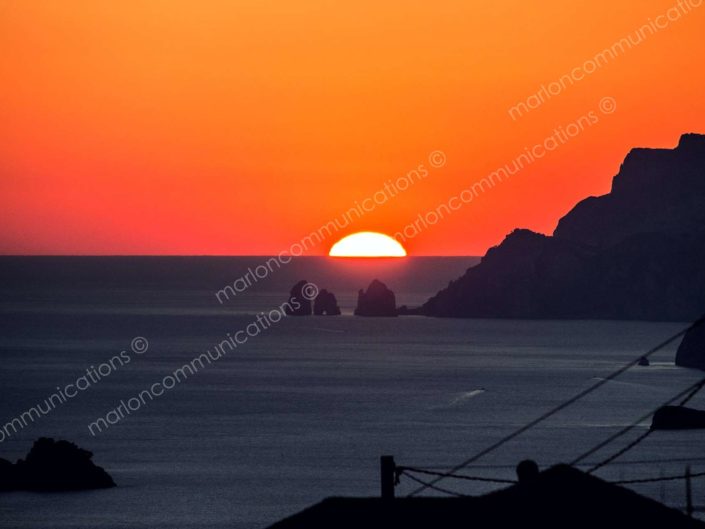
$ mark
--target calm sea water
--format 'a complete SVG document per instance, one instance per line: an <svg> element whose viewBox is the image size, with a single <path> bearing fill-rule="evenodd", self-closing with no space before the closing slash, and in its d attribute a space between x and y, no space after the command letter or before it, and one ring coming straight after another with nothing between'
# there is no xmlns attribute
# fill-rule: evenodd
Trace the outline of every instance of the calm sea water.
<svg viewBox="0 0 705 529"><path fill-rule="evenodd" d="M13 460L24 455L38 436L65 437L94 452L94 461L108 470L120 486L110 490L61 494L9 493L0 495L0 526L16 528L260 528L330 495L378 495L378 456L392 453L401 465L452 466L591 383L681 328L683 324L630 322L470 320L408 318L286 318L105 431L92 437L88 424L146 388L254 320L257 312L280 305L294 281L304 278L336 292L347 315L352 311L357 290L376 276L395 289L400 303L417 304L464 270L474 260L437 258L355 264L319 258L300 259L221 306L213 294L263 258L79 258L0 259L0 422L5 423L125 349L132 360L0 444L0 457ZM656 355L651 367L639 367L475 464L472 473L513 478L513 467L520 458L534 457L542 466L571 459L699 378L700 373L673 367L674 346ZM610 479L681 473L688 459L696 472L705 468L702 452L705 432L657 433L600 473ZM684 501L681 481L662 486L642 485L636 490L680 507ZM448 482L443 485L469 494L488 490L484 485ZM131 353L131 339L145 336L150 346L144 354ZM695 498L705 497L705 483L695 483ZM402 480L398 493L410 492L414 485ZM692 405L705 407L699 396Z"/></svg>

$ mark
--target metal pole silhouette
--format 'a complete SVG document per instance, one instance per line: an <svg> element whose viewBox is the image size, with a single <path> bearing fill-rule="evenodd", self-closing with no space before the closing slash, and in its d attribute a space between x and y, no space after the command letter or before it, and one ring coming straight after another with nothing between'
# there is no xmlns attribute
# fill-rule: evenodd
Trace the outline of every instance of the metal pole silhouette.
<svg viewBox="0 0 705 529"><path fill-rule="evenodd" d="M395 495L394 488L395 490L395 471L396 467L393 456L381 456L380 461L381 494L382 499L394 499Z"/></svg>
<svg viewBox="0 0 705 529"><path fill-rule="evenodd" d="M689 464L686 468L685 482L686 490L686 512L689 517L693 516L692 490L691 481L691 469Z"/></svg>

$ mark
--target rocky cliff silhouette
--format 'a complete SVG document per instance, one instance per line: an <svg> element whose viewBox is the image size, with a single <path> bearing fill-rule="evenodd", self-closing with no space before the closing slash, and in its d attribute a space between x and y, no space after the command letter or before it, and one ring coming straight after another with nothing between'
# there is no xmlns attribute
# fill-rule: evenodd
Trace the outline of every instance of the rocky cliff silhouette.
<svg viewBox="0 0 705 529"><path fill-rule="evenodd" d="M416 313L442 317L543 318L578 318L688 321L700 315L705 308L705 135L684 134L675 149L633 149L626 157L613 181L610 194L584 199L561 219L552 237L521 229L515 230L499 245L489 250L479 263L426 302Z"/></svg>
<svg viewBox="0 0 705 529"><path fill-rule="evenodd" d="M676 365L683 367L705 370L705 322L702 322L692 327L684 336L677 350L675 360Z"/></svg>

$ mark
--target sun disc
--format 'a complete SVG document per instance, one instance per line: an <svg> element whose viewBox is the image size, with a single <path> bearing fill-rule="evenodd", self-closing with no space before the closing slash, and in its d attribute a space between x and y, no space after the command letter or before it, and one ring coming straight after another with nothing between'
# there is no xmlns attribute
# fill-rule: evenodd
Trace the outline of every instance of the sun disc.
<svg viewBox="0 0 705 529"><path fill-rule="evenodd" d="M404 248L398 241L387 235L381 233L369 232L360 232L349 235L343 238L333 245L329 253L331 257L405 257L407 254Z"/></svg>

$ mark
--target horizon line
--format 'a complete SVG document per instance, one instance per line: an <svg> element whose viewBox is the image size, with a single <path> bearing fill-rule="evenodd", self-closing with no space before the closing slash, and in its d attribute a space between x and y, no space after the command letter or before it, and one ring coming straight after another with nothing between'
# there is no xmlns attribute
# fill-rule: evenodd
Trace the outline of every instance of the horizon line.
<svg viewBox="0 0 705 529"><path fill-rule="evenodd" d="M0 258L21 257L251 257L264 258L277 257L277 254L70 254L0 254ZM402 260L405 258L473 258L482 257L481 255L459 254L436 254L408 255L404 257L332 257L326 254L311 255L291 256L292 259L307 258L316 258L327 257L333 259L363 259L367 260L378 259L389 259Z"/></svg>

